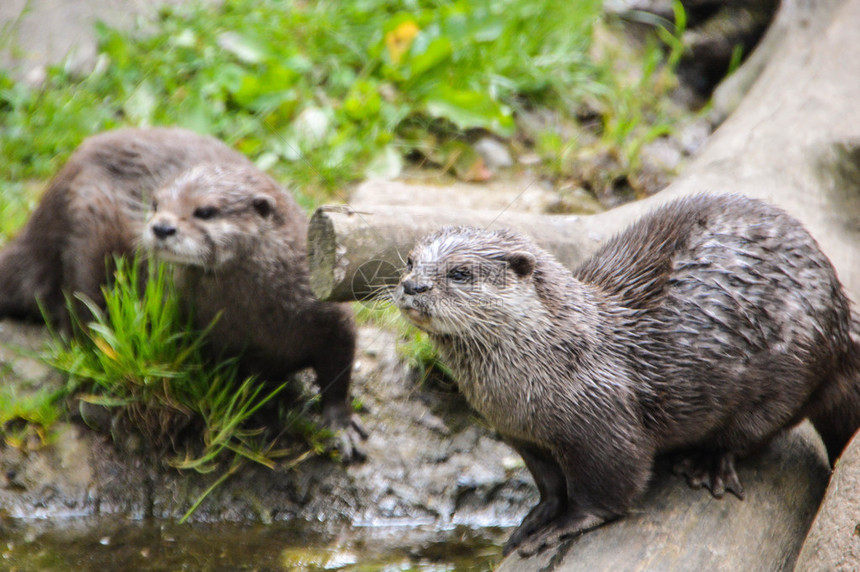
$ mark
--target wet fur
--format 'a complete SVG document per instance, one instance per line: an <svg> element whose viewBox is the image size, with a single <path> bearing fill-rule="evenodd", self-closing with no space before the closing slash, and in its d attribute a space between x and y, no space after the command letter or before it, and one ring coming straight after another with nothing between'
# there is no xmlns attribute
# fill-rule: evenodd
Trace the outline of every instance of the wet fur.
<svg viewBox="0 0 860 572"><path fill-rule="evenodd" d="M120 129L90 137L78 148L50 184L39 205L20 233L0 253L0 318L39 319L39 302L64 331L71 327L64 295L81 293L103 305L101 290L107 279L106 265L112 255L127 255L142 243L153 246L145 221L156 193L163 204L159 216L171 209L187 242L211 246L212 260L180 260L177 273L184 304L193 308L198 327L206 326L219 312L223 312L209 339L214 354L233 355L243 352L243 368L277 382L307 365L315 369L322 396L323 416L333 430L352 429L348 392L356 335L351 311L346 305L321 303L309 293L306 253L307 220L291 195L240 154L215 139L179 129ZM192 213L196 204L216 204L220 216L209 221L196 220ZM347 458L353 453L352 443L340 443Z"/></svg>
<svg viewBox="0 0 860 572"><path fill-rule="evenodd" d="M409 319L429 332L469 401L521 453L541 492L541 500L510 539L506 552L520 546L532 551L566 534L584 530L623 514L646 486L656 454L681 449L727 465L735 481L732 458L766 444L775 434L808 416L822 436L833 463L860 424L860 345L850 332L858 327L833 267L801 225L778 209L758 201L737 196L700 196L676 201L652 213L606 244L573 274L526 238L511 232L449 227L422 240L410 255L411 268L402 279L394 298ZM501 264L505 272L476 272L474 282L465 286L450 279L450 268ZM740 485L713 480L711 488L726 487L741 495Z"/></svg>

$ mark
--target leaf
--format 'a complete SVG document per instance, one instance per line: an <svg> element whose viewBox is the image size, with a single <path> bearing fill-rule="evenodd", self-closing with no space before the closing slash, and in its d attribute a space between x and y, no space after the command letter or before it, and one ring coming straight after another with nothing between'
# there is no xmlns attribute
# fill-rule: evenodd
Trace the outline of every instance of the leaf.
<svg viewBox="0 0 860 572"><path fill-rule="evenodd" d="M391 61L396 65L400 63L403 57L409 50L420 29L414 20L408 19L401 22L385 34L385 44Z"/></svg>
<svg viewBox="0 0 860 572"><path fill-rule="evenodd" d="M264 46L256 40L243 36L236 32L228 31L220 34L217 39L219 47L235 55L239 60L249 64L254 64L262 62L268 54Z"/></svg>
<svg viewBox="0 0 860 572"><path fill-rule="evenodd" d="M379 114L382 104L382 99L378 92L378 86L374 83L364 80L359 80L353 84L348 95L343 104L343 110L350 118L356 121L360 121L374 117Z"/></svg>
<svg viewBox="0 0 860 572"><path fill-rule="evenodd" d="M396 178L401 172L403 167L403 158L401 154L394 145L388 145L369 164L365 171L365 176L369 178L379 178L388 180Z"/></svg>
<svg viewBox="0 0 860 572"><path fill-rule="evenodd" d="M443 85L434 88L424 99L425 112L434 117L447 119L462 129L477 128L483 128L505 137L511 136L514 132L514 122L509 109L495 101L489 95L469 90L460 90Z"/></svg>
<svg viewBox="0 0 860 572"><path fill-rule="evenodd" d="M97 348L110 359L114 361L118 361L118 355L116 351L112 348L104 338L100 337L93 337L93 340Z"/></svg>
<svg viewBox="0 0 860 572"><path fill-rule="evenodd" d="M431 41L422 53L410 57L410 79L414 79L423 75L435 67L449 59L453 53L453 48L450 40L446 37L440 37Z"/></svg>
<svg viewBox="0 0 860 572"><path fill-rule="evenodd" d="M108 396L109 395L82 394L77 396L80 401L92 404L107 407L120 407L128 405L134 401L133 399Z"/></svg>
<svg viewBox="0 0 860 572"><path fill-rule="evenodd" d="M130 95L123 105L123 110L128 117L136 124L141 125L150 125L151 121L158 102L155 92L149 81L143 81L138 86Z"/></svg>
<svg viewBox="0 0 860 572"><path fill-rule="evenodd" d="M237 87L231 94L236 103L247 109L257 112L264 111L268 112L278 108L282 108L279 113L283 117L290 118L299 100L297 92L291 87L295 82L297 77L296 73L280 65L275 65L270 67L262 74L247 73L243 71Z"/></svg>

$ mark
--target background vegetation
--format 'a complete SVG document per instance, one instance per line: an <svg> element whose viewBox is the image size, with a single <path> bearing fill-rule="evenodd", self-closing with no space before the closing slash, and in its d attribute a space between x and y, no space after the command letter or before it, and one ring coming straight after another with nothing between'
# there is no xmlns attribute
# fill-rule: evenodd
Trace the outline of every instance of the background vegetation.
<svg viewBox="0 0 860 572"><path fill-rule="evenodd" d="M621 78L612 53L593 58L594 25L600 18L600 0L584 0L563 6L544 0L399 0L288 2L276 0L226 0L222 5L165 7L154 30L132 34L98 26L99 60L91 74L78 78L61 66L50 67L44 84L33 88L0 70L0 213L3 221L0 232L7 234L20 223L27 182L50 177L85 136L120 125L175 124L224 139L297 189L308 207L331 196L345 184L371 173L397 172L405 157L451 167L466 150L458 144L485 132L536 149L545 163L564 174L563 155L570 145L558 125L530 134L518 119L528 110L551 109L560 123L586 118L614 154L627 164L642 141L665 133L673 121L659 99L673 84L660 69L661 55L655 42L633 72Z"/></svg>

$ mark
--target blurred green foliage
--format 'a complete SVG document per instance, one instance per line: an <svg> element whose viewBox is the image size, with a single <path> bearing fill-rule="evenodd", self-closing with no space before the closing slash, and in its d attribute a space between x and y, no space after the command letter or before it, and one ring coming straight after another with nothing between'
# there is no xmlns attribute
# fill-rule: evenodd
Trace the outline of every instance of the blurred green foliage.
<svg viewBox="0 0 860 572"><path fill-rule="evenodd" d="M575 1L562 7L546 0L481 0L450 2L427 0L378 0L299 2L268 0L226 0L221 5L165 7L155 28L135 35L98 25L100 60L91 74L79 79L60 66L50 68L44 85L33 89L0 71L0 189L5 195L11 182L48 178L86 135L120 125L174 124L220 137L312 196L313 203L347 182L363 177L368 168L389 164L421 145L428 131L440 131L453 138L478 127L504 137L514 134L516 112L524 106L548 105L574 112L584 95L607 93L597 66L588 55L592 24L600 16L600 0Z"/></svg>

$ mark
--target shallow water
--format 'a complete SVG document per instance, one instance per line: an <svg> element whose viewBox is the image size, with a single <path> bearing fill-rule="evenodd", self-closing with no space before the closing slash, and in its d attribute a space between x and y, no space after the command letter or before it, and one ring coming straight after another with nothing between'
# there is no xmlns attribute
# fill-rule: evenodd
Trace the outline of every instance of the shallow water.
<svg viewBox="0 0 860 572"><path fill-rule="evenodd" d="M110 517L52 520L0 520L0 569L23 572L41 570L59 571L114 570L143 571L179 570L207 571L236 570L315 572L322 571L366 572L376 571L395 572L487 571L501 560L501 545L510 531L498 528L478 529L460 527L443 531L411 526L378 528L314 527L306 523L277 523L270 525L247 525L230 523L181 525L162 521L139 521Z"/></svg>

